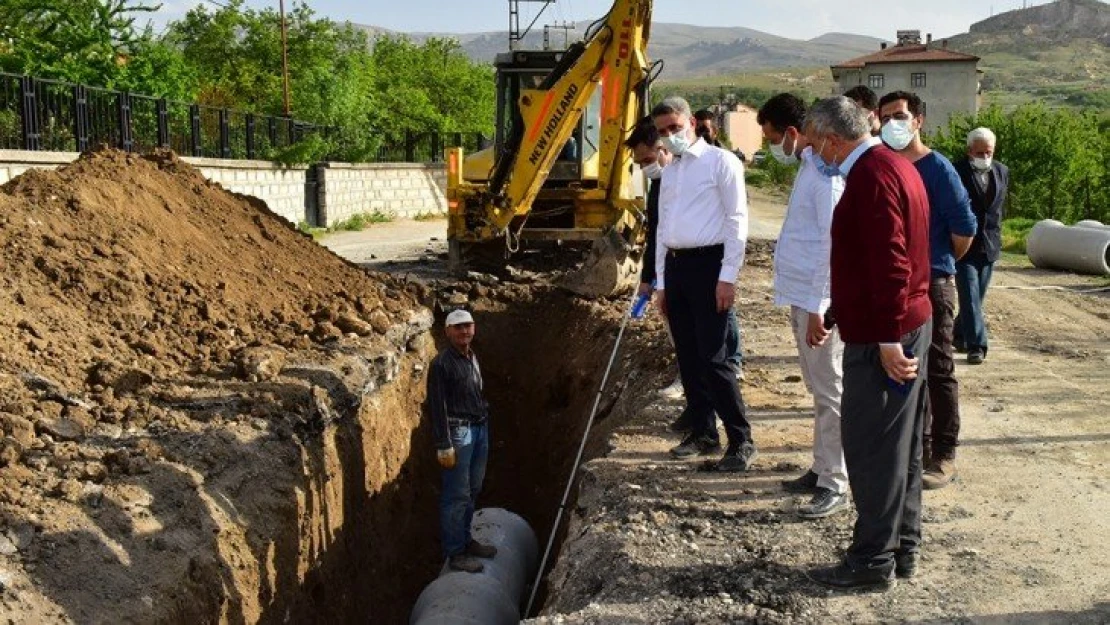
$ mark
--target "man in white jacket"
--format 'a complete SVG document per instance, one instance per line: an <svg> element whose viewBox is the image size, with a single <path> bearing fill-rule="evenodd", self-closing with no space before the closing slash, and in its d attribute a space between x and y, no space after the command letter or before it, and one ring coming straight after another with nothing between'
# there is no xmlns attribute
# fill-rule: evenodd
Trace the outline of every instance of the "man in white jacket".
<svg viewBox="0 0 1110 625"><path fill-rule="evenodd" d="M843 344L831 319L826 323L825 315L830 303L829 269L833 210L844 190L844 179L834 167L823 162L806 140L804 133L805 104L787 92L769 99L759 111L757 118L769 143L772 155L783 164L801 163L793 188L774 256L774 279L775 305L790 306L790 315L804 381L814 398L815 410L813 465L802 477L782 482L789 492L812 493L812 499L797 510L800 517L822 518L846 509L849 504L847 473L841 444L840 417Z"/></svg>

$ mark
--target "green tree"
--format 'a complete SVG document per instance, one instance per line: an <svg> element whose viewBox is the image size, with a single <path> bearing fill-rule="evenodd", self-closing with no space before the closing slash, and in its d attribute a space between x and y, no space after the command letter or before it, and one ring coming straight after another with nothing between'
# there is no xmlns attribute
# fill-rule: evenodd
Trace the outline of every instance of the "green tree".
<svg viewBox="0 0 1110 625"><path fill-rule="evenodd" d="M1110 193L1106 188L1110 184L1108 154L1110 147L1110 118L1093 110L1080 111L1048 108L1040 104L1027 104L1007 112L996 106L979 112L977 116L953 117L946 128L929 138L930 144L950 158L961 158L966 152L966 134L976 126L989 127L997 136L996 159L1009 167L1011 175L1008 216L1035 219L1049 218L1069 222L1085 218L1110 220Z"/></svg>
<svg viewBox="0 0 1110 625"><path fill-rule="evenodd" d="M189 91L188 79L179 55L160 46L149 30L140 31L135 25L137 18L159 9L161 5L137 0L0 0L0 40L8 43L0 47L0 70L107 87L134 88L160 95L178 95Z"/></svg>

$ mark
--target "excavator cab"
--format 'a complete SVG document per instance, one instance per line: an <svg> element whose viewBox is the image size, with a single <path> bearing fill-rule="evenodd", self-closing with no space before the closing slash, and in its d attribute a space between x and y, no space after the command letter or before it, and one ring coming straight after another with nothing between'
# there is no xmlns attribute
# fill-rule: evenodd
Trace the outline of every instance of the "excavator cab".
<svg viewBox="0 0 1110 625"><path fill-rule="evenodd" d="M456 272L502 270L510 257L519 252L553 246L590 251L581 267L568 273L561 285L586 297L607 296L634 286L638 269L637 246L644 214L642 182L623 143L644 111L648 73L646 49L651 0L616 0L611 11L588 30L584 41L571 44L567 50L513 50L496 56L497 118L493 145L466 157L460 148L447 149L449 266Z"/></svg>

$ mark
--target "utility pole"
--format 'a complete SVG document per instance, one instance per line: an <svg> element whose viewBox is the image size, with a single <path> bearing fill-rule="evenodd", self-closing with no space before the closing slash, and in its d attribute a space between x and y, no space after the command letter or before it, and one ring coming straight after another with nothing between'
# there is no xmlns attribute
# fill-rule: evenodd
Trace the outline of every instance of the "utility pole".
<svg viewBox="0 0 1110 625"><path fill-rule="evenodd" d="M290 117L291 111L290 84L288 58L287 28L284 4L284 0L279 0L279 7L281 26L282 61L283 81L283 113L285 117Z"/></svg>
<svg viewBox="0 0 1110 625"><path fill-rule="evenodd" d="M548 6L557 0L509 0L509 47L510 51L519 49L521 43L531 29L542 15ZM520 2L542 3L538 13L529 25L522 32L520 26Z"/></svg>

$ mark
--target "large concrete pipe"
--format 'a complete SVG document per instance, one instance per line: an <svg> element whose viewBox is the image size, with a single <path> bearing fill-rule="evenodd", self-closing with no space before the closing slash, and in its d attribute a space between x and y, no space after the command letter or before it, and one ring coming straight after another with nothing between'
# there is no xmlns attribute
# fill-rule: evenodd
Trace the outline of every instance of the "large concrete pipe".
<svg viewBox="0 0 1110 625"><path fill-rule="evenodd" d="M410 617L411 625L467 625L473 621L484 625L515 624L521 619L520 606L526 585L532 578L538 565L539 549L536 535L524 519L514 513L498 508L487 508L476 511L472 523L472 534L475 540L497 547L497 556L483 560L484 571L475 574L450 571L445 565L439 578L427 586L418 599Z"/></svg>
<svg viewBox="0 0 1110 625"><path fill-rule="evenodd" d="M1028 236L1026 244L1027 254L1034 265L1041 268L1058 269L1096 275L1110 275L1110 229L1096 223L1098 227L1088 221L1084 226L1070 227L1054 220L1042 220L1033 227Z"/></svg>
<svg viewBox="0 0 1110 625"><path fill-rule="evenodd" d="M1086 219L1087 220L1082 220L1075 223L1073 227L1093 228L1095 229L1110 230L1110 225L1104 224L1096 220Z"/></svg>

